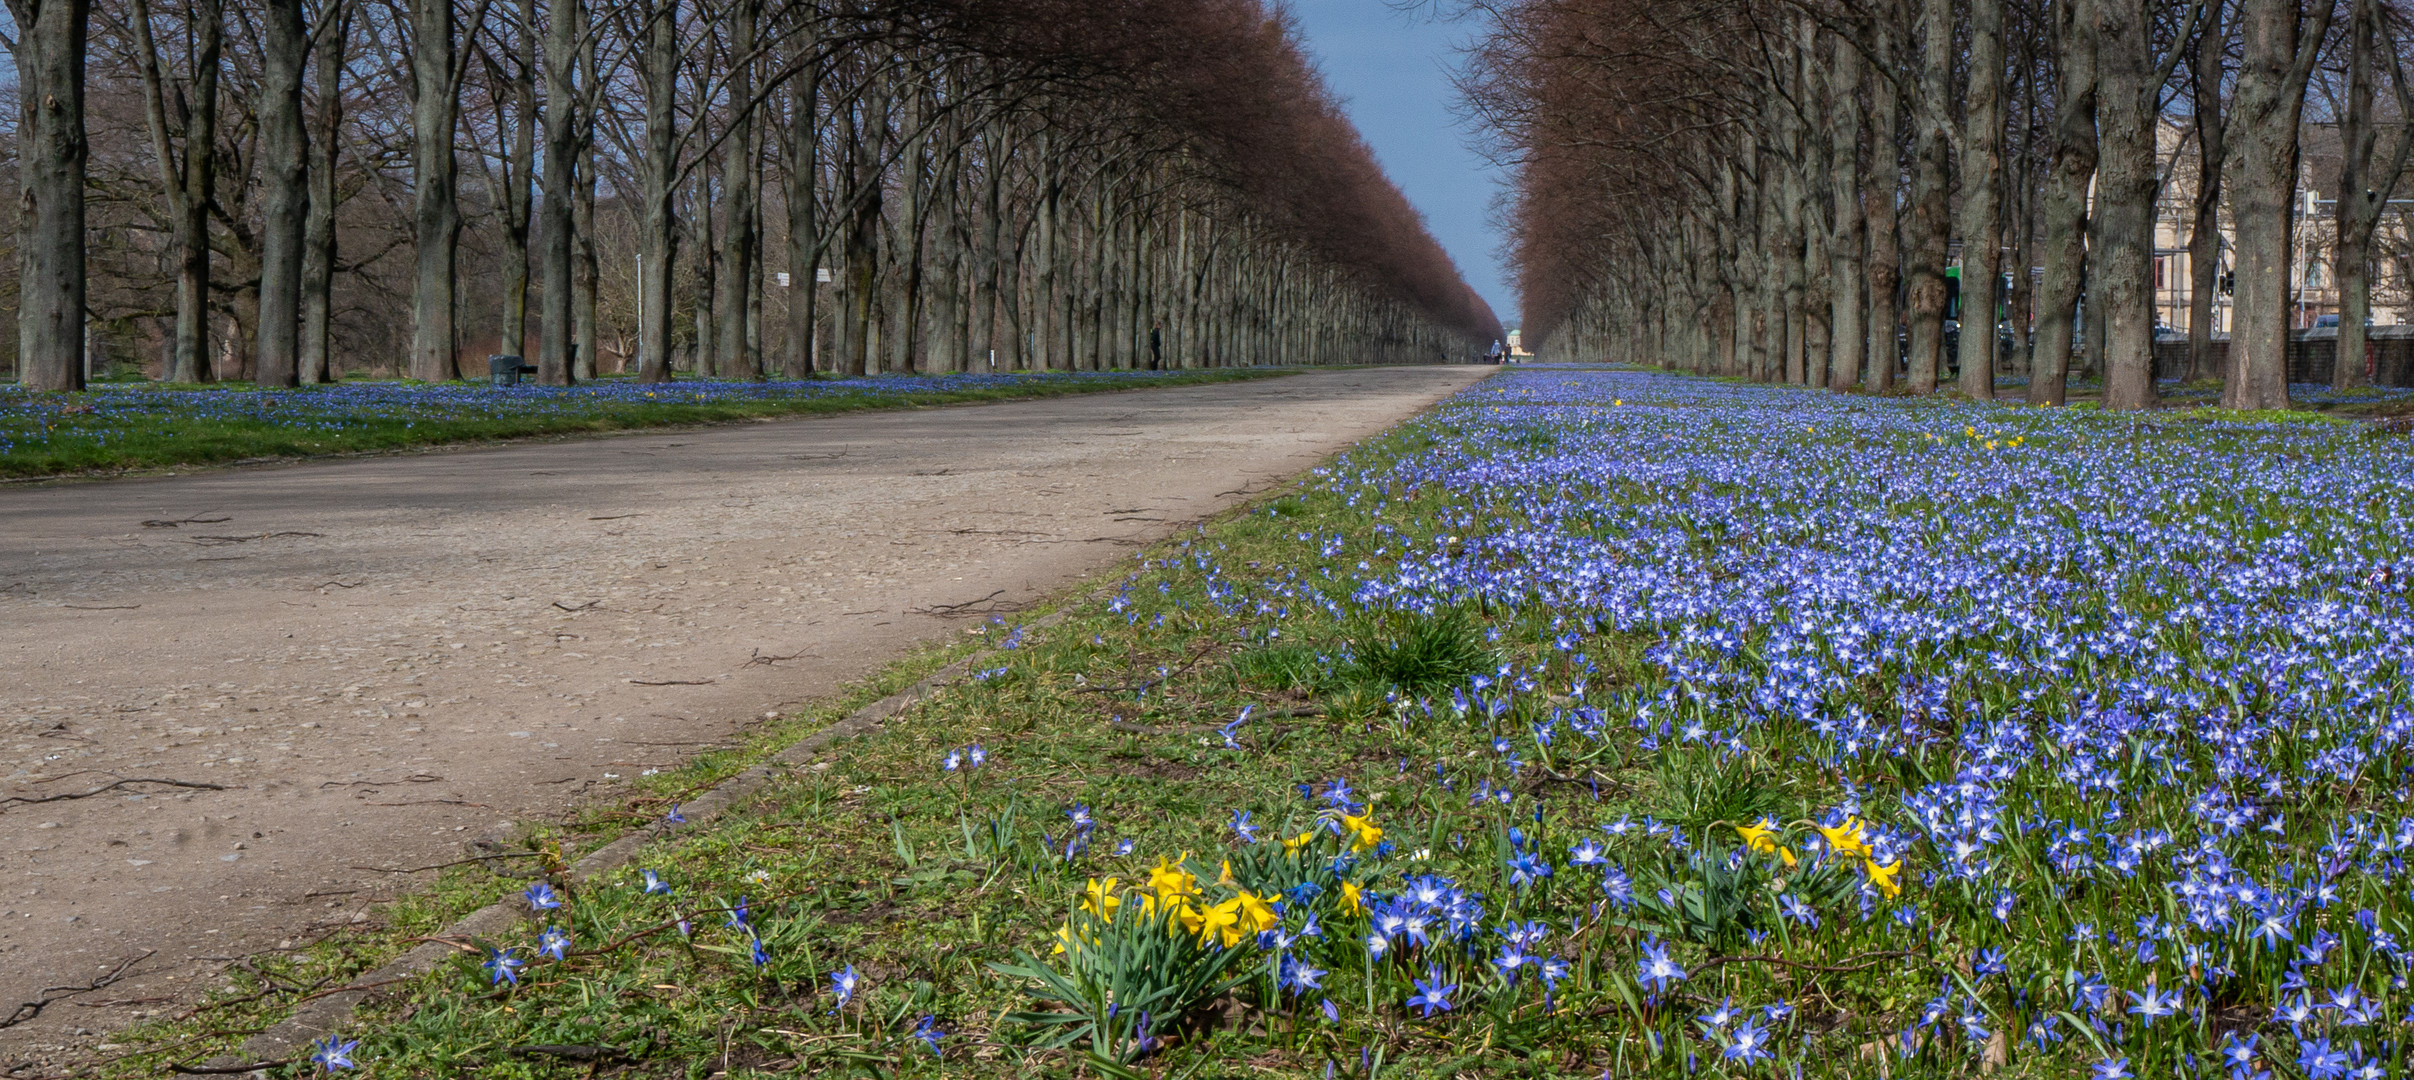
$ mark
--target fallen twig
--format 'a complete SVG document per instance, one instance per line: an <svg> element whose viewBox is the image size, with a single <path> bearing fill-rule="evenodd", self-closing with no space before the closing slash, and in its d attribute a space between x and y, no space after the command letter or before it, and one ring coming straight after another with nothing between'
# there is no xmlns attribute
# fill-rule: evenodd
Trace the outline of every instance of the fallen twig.
<svg viewBox="0 0 2414 1080"><path fill-rule="evenodd" d="M508 1052L514 1056L525 1057L547 1056L573 1061L601 1064L635 1060L629 1053L614 1047L597 1045L560 1045L541 1044L513 1047Z"/></svg>
<svg viewBox="0 0 2414 1080"><path fill-rule="evenodd" d="M523 857L535 857L542 853L534 852L510 852L498 854L474 857L410 869L397 869L355 865L350 869L395 874L406 874L494 860Z"/></svg>
<svg viewBox="0 0 2414 1080"><path fill-rule="evenodd" d="M600 521L617 520L639 516L645 516L641 513L629 513L616 515L594 516L589 517L588 520L595 521Z"/></svg>
<svg viewBox="0 0 2414 1080"><path fill-rule="evenodd" d="M9 1028L36 1018L49 1004L101 989L119 980L131 967L155 954L156 950L147 950L140 955L125 961L116 968L83 986L61 986L47 987L38 992L36 1000L20 1003L8 1018L0 1019L0 1029Z"/></svg>
<svg viewBox="0 0 2414 1080"><path fill-rule="evenodd" d="M629 679L625 682L636 685L655 686L686 685L707 685L718 681L714 679L686 680L651 680Z"/></svg>
<svg viewBox="0 0 2414 1080"><path fill-rule="evenodd" d="M1751 962L1766 962L1797 969L1825 973L1851 973L1871 969L1884 960L1907 957L1915 954L1907 950L1889 950L1862 954L1850 959L1864 962L1841 965L1816 965L1770 955L1751 955L1711 957L1701 963L1706 968L1730 963Z"/></svg>
<svg viewBox="0 0 2414 1080"><path fill-rule="evenodd" d="M434 774L417 773L395 780L385 781L369 780L342 782L329 781L321 783L321 788L348 786L360 786L377 787L403 783L425 783L442 781L443 777Z"/></svg>
<svg viewBox="0 0 2414 1080"><path fill-rule="evenodd" d="M177 528L184 524L206 524L223 523L231 520L231 516L206 517L198 516L191 516L183 519L153 519L145 520L140 524L146 528Z"/></svg>
<svg viewBox="0 0 2414 1080"><path fill-rule="evenodd" d="M553 606L566 612L577 612L591 609L596 607L602 602L598 599L589 601L575 607L562 604L558 601L552 603Z"/></svg>
<svg viewBox="0 0 2414 1080"><path fill-rule="evenodd" d="M194 537L188 542L208 546L242 543L269 538L293 537L318 538L324 535L315 532L293 531L279 531L241 536L213 536L207 535Z"/></svg>
<svg viewBox="0 0 2414 1080"><path fill-rule="evenodd" d="M127 778L87 791L41 796L11 796L0 799L0 805L14 802L32 804L88 798L130 784L163 784L176 787L211 790L226 790L223 785L200 782L192 782L162 778Z"/></svg>
<svg viewBox="0 0 2414 1080"><path fill-rule="evenodd" d="M114 610L131 610L141 607L141 604L118 605L81 605L67 604L61 606L66 609L99 611Z"/></svg>
<svg viewBox="0 0 2414 1080"><path fill-rule="evenodd" d="M1026 609L1032 605L1022 602L997 600L1008 591L1001 588L980 599L953 604L939 604L921 608L909 609L909 613L929 615L941 618L958 618L1018 612Z"/></svg>
<svg viewBox="0 0 2414 1080"><path fill-rule="evenodd" d="M201 1065L171 1062L166 1065L168 1071L179 1074L194 1075L226 1075L247 1073L277 1068L290 1064L299 1059L289 1058L272 1061L256 1062L220 1066Z"/></svg>

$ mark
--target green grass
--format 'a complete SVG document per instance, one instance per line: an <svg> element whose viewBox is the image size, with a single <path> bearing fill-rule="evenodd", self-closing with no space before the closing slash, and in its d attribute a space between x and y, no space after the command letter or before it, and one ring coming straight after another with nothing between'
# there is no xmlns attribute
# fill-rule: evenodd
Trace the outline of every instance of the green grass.
<svg viewBox="0 0 2414 1080"><path fill-rule="evenodd" d="M268 390L245 385L107 384L79 394L40 395L0 386L0 477L27 478L225 464L270 459L403 451L443 445L725 423L848 412L1038 398L1109 390L1228 382L1291 374L1299 369L1242 368L1168 372L1038 373L970 378L901 376L766 384L688 380L651 386L613 378L568 389L499 390L479 383L348 382L329 386Z"/></svg>

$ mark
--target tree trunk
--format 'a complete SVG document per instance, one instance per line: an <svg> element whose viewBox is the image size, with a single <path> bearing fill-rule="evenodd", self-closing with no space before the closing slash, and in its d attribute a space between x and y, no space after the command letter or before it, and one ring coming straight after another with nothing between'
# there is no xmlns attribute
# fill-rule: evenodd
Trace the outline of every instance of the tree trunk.
<svg viewBox="0 0 2414 1080"><path fill-rule="evenodd" d="M1962 135L1961 310L1959 345L1959 390L1974 400L1993 399L1997 345L1996 315L2001 259L2000 231L2003 123L2001 94L2004 72L2002 0L1969 0L1970 37L1968 79Z"/></svg>
<svg viewBox="0 0 2414 1080"><path fill-rule="evenodd" d="M1867 355L1867 228L1860 199L1862 184L1859 165L1863 127L1860 95L1863 78L1860 52L1851 43L1840 38L1833 41L1833 56L1828 70L1832 123L1830 137L1830 177L1833 225L1829 247L1831 358L1827 387L1844 392L1859 384Z"/></svg>
<svg viewBox="0 0 2414 1080"><path fill-rule="evenodd" d="M672 270L678 239L673 201L677 176L675 117L679 54L676 4L661 3L649 10L640 72L644 87L646 118L641 176L641 269L639 285L641 315L638 336L640 382L657 383L670 380L672 339Z"/></svg>
<svg viewBox="0 0 2414 1080"><path fill-rule="evenodd" d="M595 143L597 108L602 86L599 68L599 47L584 5L573 5L581 76L573 139L577 149L570 222L573 239L571 324L573 328L572 379L579 382L595 377L600 337L597 304L601 273L597 246L596 223L597 164ZM620 357L620 371L627 372L626 356Z"/></svg>
<svg viewBox="0 0 2414 1080"><path fill-rule="evenodd" d="M410 0L412 140L411 150L414 182L414 233L416 245L409 374L420 381L447 381L455 376L455 293L458 237L462 223L457 202L456 118L458 113L456 19L451 0Z"/></svg>
<svg viewBox="0 0 2414 1080"><path fill-rule="evenodd" d="M2333 390L2343 392L2369 385L2372 373L2366 367L2373 234L2414 145L2414 133L2401 126L2387 163L2375 169L2374 156L2378 132L2373 117L2377 56L2385 44L2394 55L2395 37L2381 27L2381 14L2373 0L2353 0L2348 83L2341 122L2342 164L2337 188L2335 269L2341 302L2333 375ZM2414 93L2400 81L2396 90L2401 113L2414 103Z"/></svg>
<svg viewBox="0 0 2414 1080"><path fill-rule="evenodd" d="M75 391L84 388L85 238L84 186L88 149L84 119L84 69L89 10L87 0L9 0L17 32L13 48L20 113L17 166L21 185L18 377L27 388L39 391Z"/></svg>
<svg viewBox="0 0 2414 1080"><path fill-rule="evenodd" d="M2078 0L2057 7L2059 57L2055 121L2055 141L2041 205L2043 273L2039 288L2028 403L2040 405L2064 405L2076 331L2075 319L2087 269L2087 202L2096 167L2097 23L2093 6L2100 0Z"/></svg>
<svg viewBox="0 0 2414 1080"><path fill-rule="evenodd" d="M1901 282L1901 216L1898 210L1900 125L1899 89L1881 70L1871 81L1870 167L1864 177L1863 204L1868 215L1869 259L1867 264L1869 312L1867 331L1867 357L1870 391L1882 394L1894 391L1900 315L1898 293ZM1890 70L1897 64L1897 38L1891 25L1874 27L1875 62Z"/></svg>
<svg viewBox="0 0 2414 1080"><path fill-rule="evenodd" d="M2159 189L2156 148L2156 99L2160 85L2149 35L2150 10L2139 0L2097 0L2099 161L2096 176L2094 238L2090 259L2089 318L2104 319L2105 406L2117 409L2146 409L2154 403L2152 265L2155 199Z"/></svg>
<svg viewBox="0 0 2414 1080"><path fill-rule="evenodd" d="M223 12L220 0L196 0L186 11L190 63L188 87L170 84L151 33L153 14L146 0L133 0L131 16L137 64L142 78L147 122L177 254L175 338L169 372L169 382L208 382L216 373L210 330L210 281L209 212L215 196L217 93L223 37ZM75 366L81 371L82 320L79 313L73 327L78 345ZM182 137L181 157L175 139Z"/></svg>
<svg viewBox="0 0 2414 1080"><path fill-rule="evenodd" d="M2223 86L2229 25L2223 19L2227 3L2207 3L2203 10L2201 28L2192 58L2192 116L2198 147L2198 175L2188 245L2191 283L2190 296L2189 356L2185 379L2192 382L2215 375L2211 352L2216 292L2220 282L2220 254L2222 243L2218 220L2224 166L2226 129Z"/></svg>
<svg viewBox="0 0 2414 1080"><path fill-rule="evenodd" d="M1919 91L1914 103L1916 125L1908 243L1909 312L1907 378L1911 393L1931 394L1937 387L1942 360L1944 312L1948 293L1944 273L1949 250L1949 166L1950 144L1946 106L1953 55L1954 24L1951 0L1922 0L1920 22L1921 52Z"/></svg>
<svg viewBox="0 0 2414 1080"><path fill-rule="evenodd" d="M537 63L535 0L520 0L513 25L509 72L489 67L501 86L496 94L498 121L508 112L509 143L499 176L501 191L496 210L503 247L503 298L498 354L524 356L526 348L530 261L531 185L535 172L537 128L542 121L538 114L536 93ZM549 373L539 364L539 380L549 385L566 385L569 380L566 368Z"/></svg>
<svg viewBox="0 0 2414 1080"><path fill-rule="evenodd" d="M728 91L732 112L722 146L722 170L725 194L723 232L718 260L716 300L719 308L719 373L725 377L761 379L762 367L752 347L749 315L760 286L753 280L754 254L760 239L759 194L753 109L756 31L761 15L760 0L737 0L730 12L731 72Z"/></svg>
<svg viewBox="0 0 2414 1080"><path fill-rule="evenodd" d="M791 85L786 184L784 195L787 223L790 284L787 327L783 359L783 374L790 379L804 379L815 370L814 346L816 341L819 292L818 269L821 249L816 187L820 173L818 108L819 72L811 72L797 76ZM808 39L800 47L810 51L814 44Z"/></svg>
<svg viewBox="0 0 2414 1080"><path fill-rule="evenodd" d="M300 334L303 259L309 207L307 141L302 110L302 85L309 47L301 0L263 0L264 29L258 97L263 204L256 381L265 386L295 386L301 381Z"/></svg>
<svg viewBox="0 0 2414 1080"><path fill-rule="evenodd" d="M342 81L351 10L342 0L328 0L315 46L315 95L317 102L317 136L309 146L308 205L304 229L298 348L299 380L304 383L324 383L342 378L331 358L332 287L338 255L335 221L338 199L336 180L340 159L340 136L343 114Z"/></svg>
<svg viewBox="0 0 2414 1080"><path fill-rule="evenodd" d="M2230 116L2232 201L2236 237L2235 304L2223 406L2238 409L2284 409L2290 406L2287 354L2299 129L2306 81L2332 15L2328 0L2316 3L2309 14L2300 10L2302 0L2242 0L2239 12L2243 34L2242 57Z"/></svg>
<svg viewBox="0 0 2414 1080"><path fill-rule="evenodd" d="M578 377L573 360L573 200L579 150L576 123L577 111L578 22L574 0L550 0L544 40L543 174L535 241L539 283L539 318L538 380L545 385L569 385Z"/></svg>

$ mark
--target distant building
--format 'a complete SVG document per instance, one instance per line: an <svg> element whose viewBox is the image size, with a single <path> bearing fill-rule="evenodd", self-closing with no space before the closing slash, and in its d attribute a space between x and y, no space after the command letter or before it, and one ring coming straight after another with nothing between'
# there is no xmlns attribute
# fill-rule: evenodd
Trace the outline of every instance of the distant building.
<svg viewBox="0 0 2414 1080"><path fill-rule="evenodd" d="M2294 229L2297 240L2292 269L2290 319L2293 328L2308 328L2339 312L2340 299L2333 259L2336 216L2335 185L2340 163L2339 139L2333 125L2309 125L2303 133ZM2169 178L2157 203L2152 269L2157 321L2178 332L2189 331L2193 276L2188 248L2197 189L2198 161L2193 130L2183 121L2165 120L2158 136L2158 150ZM2371 315L2374 326L2414 322L2414 195L2414 185L2401 182L2375 232L2372 248ZM2230 330L2234 231L2225 197L2220 213L2220 271L2212 307L2213 333L2224 334ZM2043 271L2032 268L2032 283Z"/></svg>

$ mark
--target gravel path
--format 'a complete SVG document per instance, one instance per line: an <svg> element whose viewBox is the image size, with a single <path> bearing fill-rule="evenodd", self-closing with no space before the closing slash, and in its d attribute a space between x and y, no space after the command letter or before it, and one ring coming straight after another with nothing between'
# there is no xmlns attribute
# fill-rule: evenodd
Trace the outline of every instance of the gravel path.
<svg viewBox="0 0 2414 1080"><path fill-rule="evenodd" d="M936 605L1027 602L1130 556L1131 548L1243 498L1479 379L1491 369L1458 367L1321 372L1279 379L908 412L885 412L456 452L219 471L158 479L0 488L0 800L86 792L123 776L211 786L130 785L87 798L0 804L0 1018L53 987L82 985L146 953L119 981L0 1032L0 1070L10 1075L90 1053L108 1029L188 1000L231 960L357 920L397 882L353 866L415 866L458 856L463 842L569 806L871 672L912 645L965 627L926 613Z"/></svg>

